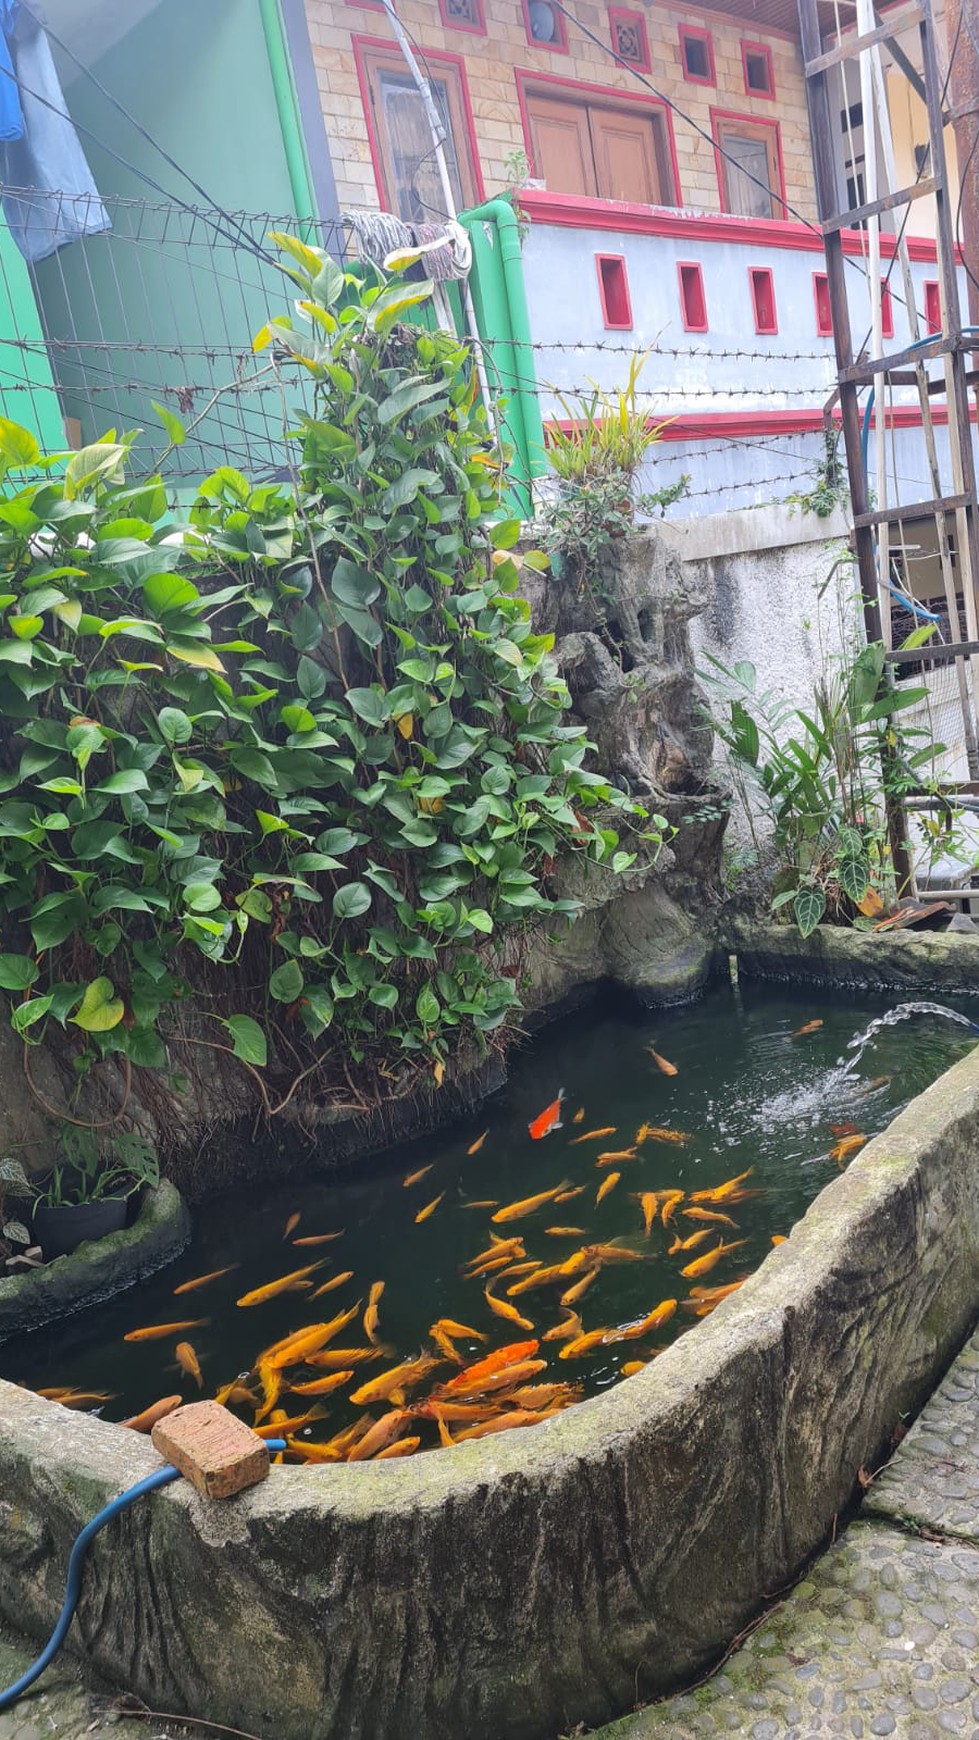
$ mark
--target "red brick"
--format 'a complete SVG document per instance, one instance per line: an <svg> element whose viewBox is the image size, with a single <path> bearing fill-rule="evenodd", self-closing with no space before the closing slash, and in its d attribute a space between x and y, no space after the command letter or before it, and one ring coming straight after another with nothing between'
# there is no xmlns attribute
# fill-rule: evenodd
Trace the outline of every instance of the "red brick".
<svg viewBox="0 0 979 1740"><path fill-rule="evenodd" d="M175 1466L205 1496L215 1499L226 1499L266 1478L269 1470L269 1454L265 1443L243 1422L216 1401L204 1400L177 1409L154 1427L151 1436L158 1453Z"/></svg>

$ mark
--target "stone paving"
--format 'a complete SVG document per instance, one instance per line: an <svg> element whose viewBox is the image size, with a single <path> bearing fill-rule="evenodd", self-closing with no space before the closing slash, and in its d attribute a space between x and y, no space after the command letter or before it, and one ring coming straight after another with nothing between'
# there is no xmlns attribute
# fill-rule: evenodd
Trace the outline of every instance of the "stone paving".
<svg viewBox="0 0 979 1740"><path fill-rule="evenodd" d="M879 1735L901 1740L979 1740L979 1333L959 1356L867 1497L858 1520L714 1676L693 1691L670 1698L602 1729L598 1740L707 1740L736 1734L748 1740L872 1740ZM0 1740L77 1740L110 1735L116 1740L180 1740L209 1731L113 1714L111 1693L86 1685L71 1658L63 1655L33 1693L0 1719ZM0 1687L10 1683L31 1660L31 1652L0 1630Z"/></svg>

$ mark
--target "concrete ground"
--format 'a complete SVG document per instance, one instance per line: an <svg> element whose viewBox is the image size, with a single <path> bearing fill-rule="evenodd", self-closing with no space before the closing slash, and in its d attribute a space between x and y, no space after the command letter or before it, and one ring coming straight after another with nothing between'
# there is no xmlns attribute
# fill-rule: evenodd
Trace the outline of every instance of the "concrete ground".
<svg viewBox="0 0 979 1740"><path fill-rule="evenodd" d="M979 1333L962 1351L888 1466L870 1488L859 1518L713 1677L698 1687L603 1728L599 1740L707 1740L735 1734L749 1740L814 1740L825 1735L854 1740L893 1735L894 1740L979 1740ZM116 1740L174 1740L232 1732L203 1725L184 1725L122 1714L111 1691L85 1684L70 1657L65 1657L15 1709L0 1717L0 1740L77 1740L110 1735ZM29 1662L32 1652L0 1630L0 1687L9 1684Z"/></svg>

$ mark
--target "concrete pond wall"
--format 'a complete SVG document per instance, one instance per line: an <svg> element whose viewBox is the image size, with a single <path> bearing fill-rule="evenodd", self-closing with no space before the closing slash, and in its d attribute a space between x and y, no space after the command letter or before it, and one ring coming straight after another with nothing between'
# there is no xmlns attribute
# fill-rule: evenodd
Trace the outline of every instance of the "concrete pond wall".
<svg viewBox="0 0 979 1740"><path fill-rule="evenodd" d="M192 1713L274 1740L553 1740L579 1723L596 1724L695 1676L807 1562L853 1497L859 1468L877 1464L900 1417L918 1406L973 1325L979 1305L979 1049L930 1087L830 1183L790 1235L743 1287L638 1375L538 1427L388 1464L273 1470L267 1484L227 1504L207 1504L182 1484L155 1495L98 1538L90 1560L73 1641L102 1673L158 1708ZM60 1605L67 1552L77 1531L106 1500L159 1465L148 1441L0 1382L0 1611L40 1638L48 1633ZM767 938L767 971L778 969L777 939ZM882 939L860 938L865 958Z"/></svg>

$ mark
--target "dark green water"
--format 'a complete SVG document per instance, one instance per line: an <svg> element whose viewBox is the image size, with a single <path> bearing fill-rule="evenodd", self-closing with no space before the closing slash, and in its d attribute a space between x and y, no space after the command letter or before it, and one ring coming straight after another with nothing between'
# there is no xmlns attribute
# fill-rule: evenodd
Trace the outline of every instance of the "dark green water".
<svg viewBox="0 0 979 1740"><path fill-rule="evenodd" d="M201 1362L205 1395L251 1367L258 1352L278 1338L366 1299L371 1282L384 1280L379 1335L398 1359L418 1354L438 1317L453 1317L488 1334L488 1344L458 1342L467 1359L525 1336L491 1315L478 1282L459 1273L497 1234L523 1236L528 1257L555 1264L585 1242L623 1240L642 1261L604 1267L579 1307L585 1331L635 1320L669 1297L683 1301L692 1285L725 1284L755 1269L838 1169L828 1157L834 1124L851 1123L871 1135L976 1042L968 1029L927 1010L877 1030L863 1047L851 1047L874 1020L901 1005L900 998L748 984L737 992L725 984L691 1006L650 1015L608 1004L550 1028L514 1061L509 1085L477 1117L434 1138L388 1152L342 1183L311 1182L218 1198L196 1211L194 1242L183 1257L145 1285L57 1327L0 1348L0 1374L33 1386L66 1385L113 1392L103 1414L118 1420L171 1392L199 1393L173 1364L176 1337L130 1345L122 1337L134 1327L204 1317L208 1324L186 1332ZM637 1192L675 1187L689 1193L716 1185L750 1167L759 1195L730 1209L738 1229L722 1228L724 1238L746 1242L696 1281L681 1278L679 1268L712 1247L716 1235L682 1256L667 1255L674 1230L657 1225L646 1240ZM574 1380L590 1395L618 1380L624 1362L647 1358L698 1322L681 1308L665 1329L646 1339L603 1346L574 1361L557 1358L561 1343L543 1344L549 1367L535 1381ZM290 1292L253 1308L238 1308L237 1297L322 1256L316 1284L345 1269L354 1277L316 1302ZM490 1197L502 1205L563 1183L587 1186L575 1199L494 1229L490 1209L467 1210L467 1202ZM629 1147L643 1121L688 1132L684 1146L645 1142L636 1159L599 1170L597 1154ZM540 1333L560 1321L557 1286L514 1300ZM564 1128L533 1142L526 1126L565 1088ZM325 1400L326 1416L313 1435L326 1439L358 1414L342 1392ZM301 1214L293 1238L343 1229L342 1237L318 1249L297 1248L282 1235L288 1216ZM179 1282L231 1263L235 1271L197 1292L174 1299ZM575 1145L570 1139L600 1126L615 1126L615 1136ZM595 1191L613 1168L622 1180L596 1208ZM678 1068L675 1077L662 1074L647 1052L651 1044ZM337 1338L343 1347L365 1343L357 1320ZM403 1176L429 1163L432 1170L413 1188L402 1188ZM556 1224L584 1229L584 1236L550 1237L545 1229ZM674 1222L684 1236L698 1228L681 1206ZM432 1217L416 1225L417 1211L444 1191ZM811 1036L791 1037L812 1018L824 1024ZM359 1368L361 1382L385 1369L381 1362ZM467 1147L488 1130L479 1154L468 1158Z"/></svg>

